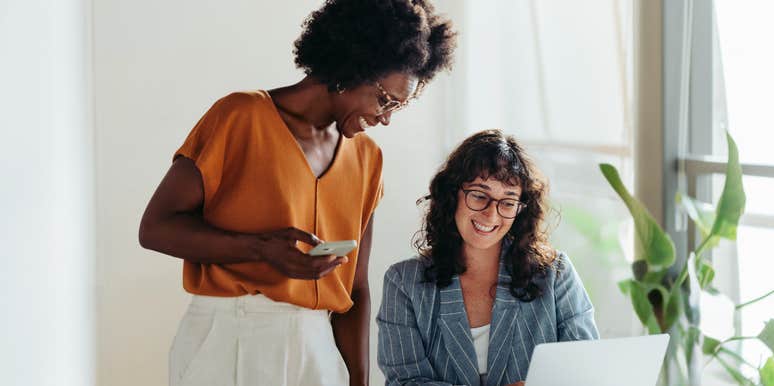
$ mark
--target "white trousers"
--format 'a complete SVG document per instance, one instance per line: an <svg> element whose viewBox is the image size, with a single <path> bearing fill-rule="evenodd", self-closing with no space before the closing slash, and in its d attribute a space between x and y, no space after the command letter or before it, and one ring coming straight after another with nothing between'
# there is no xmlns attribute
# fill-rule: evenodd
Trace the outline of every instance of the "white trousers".
<svg viewBox="0 0 774 386"><path fill-rule="evenodd" d="M169 386L348 386L349 378L347 368L336 346L328 312L324 310L313 310L281 302L276 302L260 294L229 298L211 297L194 295L191 303L179 326L169 356Z"/></svg>

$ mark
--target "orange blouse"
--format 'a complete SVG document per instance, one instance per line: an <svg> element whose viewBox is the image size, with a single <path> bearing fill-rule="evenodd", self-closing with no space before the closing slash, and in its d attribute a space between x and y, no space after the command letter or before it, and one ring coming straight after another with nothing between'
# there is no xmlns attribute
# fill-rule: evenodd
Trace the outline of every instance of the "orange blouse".
<svg viewBox="0 0 774 386"><path fill-rule="evenodd" d="M174 157L183 156L194 160L202 176L204 188L203 218L211 225L226 230L245 233L259 233L277 230L292 226L317 235L320 239L330 241L355 239L359 241L382 195L382 154L378 146L364 133L349 139L342 136L329 169L319 179L314 175L300 146L281 118L269 94L264 91L233 93L217 101L195 126ZM185 260L183 270L183 287L192 294L227 297L261 293L274 300L286 302L313 309L325 309L345 313L352 305L351 295L359 247L348 254L349 261L319 280L289 279L266 263L251 262L231 264L201 264ZM311 247L299 242L299 248L307 252Z"/></svg>

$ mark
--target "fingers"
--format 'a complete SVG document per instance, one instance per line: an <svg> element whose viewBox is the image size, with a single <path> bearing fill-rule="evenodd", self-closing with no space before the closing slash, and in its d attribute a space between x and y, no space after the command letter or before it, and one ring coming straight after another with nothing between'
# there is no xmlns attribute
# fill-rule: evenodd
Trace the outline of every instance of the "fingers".
<svg viewBox="0 0 774 386"><path fill-rule="evenodd" d="M317 262L312 264L320 264L317 266L328 265L338 265L343 264L348 262L348 256L337 256L333 255L319 256L315 256L307 255Z"/></svg>
<svg viewBox="0 0 774 386"><path fill-rule="evenodd" d="M282 231L282 235L289 240L296 241L300 241L310 245L315 246L322 242L316 235L310 233L293 227L289 227Z"/></svg>
<svg viewBox="0 0 774 386"><path fill-rule="evenodd" d="M350 262L347 256L338 257L334 255L312 256L299 250L296 246L297 240L315 247L322 242L316 235L293 227L289 227L284 229L266 234L267 239L266 244L271 246L271 252L267 251L266 255L272 257L265 259L271 265L286 276L294 279L313 280L319 279L330 273L338 266Z"/></svg>
<svg viewBox="0 0 774 386"><path fill-rule="evenodd" d="M323 271L319 273L319 278L321 278L327 275L335 269L339 264L335 265L334 265Z"/></svg>
<svg viewBox="0 0 774 386"><path fill-rule="evenodd" d="M309 265L311 269L310 275L312 279L317 279L321 278L325 276L336 268L340 265L348 262L348 258L346 256L338 257L334 255L330 255L326 256L318 256L310 257L314 260Z"/></svg>
<svg viewBox="0 0 774 386"><path fill-rule="evenodd" d="M340 265L348 262L347 256L338 257L334 255L320 256L312 256L298 252L298 254L294 254L284 261L284 267L277 267L286 274L289 278L308 280L314 280L322 278L331 272Z"/></svg>

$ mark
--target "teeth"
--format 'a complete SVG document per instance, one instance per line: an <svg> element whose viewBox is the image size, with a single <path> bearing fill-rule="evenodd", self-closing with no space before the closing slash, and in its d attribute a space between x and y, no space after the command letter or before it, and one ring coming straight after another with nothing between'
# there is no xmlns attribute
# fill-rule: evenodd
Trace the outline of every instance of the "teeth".
<svg viewBox="0 0 774 386"><path fill-rule="evenodd" d="M359 117L358 121L360 125L361 129L365 130L366 129L371 127L372 125L369 124L363 117Z"/></svg>
<svg viewBox="0 0 774 386"><path fill-rule="evenodd" d="M497 226L490 226L488 227L481 224L475 221L472 221L473 224L476 229L483 232L491 232Z"/></svg>

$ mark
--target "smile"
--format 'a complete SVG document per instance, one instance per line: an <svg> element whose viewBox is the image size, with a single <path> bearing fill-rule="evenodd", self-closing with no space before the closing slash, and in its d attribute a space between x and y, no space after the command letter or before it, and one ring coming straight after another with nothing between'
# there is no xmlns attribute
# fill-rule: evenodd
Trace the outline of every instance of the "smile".
<svg viewBox="0 0 774 386"><path fill-rule="evenodd" d="M471 220L472 223L475 229L481 232L488 233L492 232L493 231L498 227L494 225L492 226L486 226L475 221L476 220Z"/></svg>
<svg viewBox="0 0 774 386"><path fill-rule="evenodd" d="M373 126L374 125L369 124L363 117L359 117L358 120L358 122L362 130L364 130Z"/></svg>

